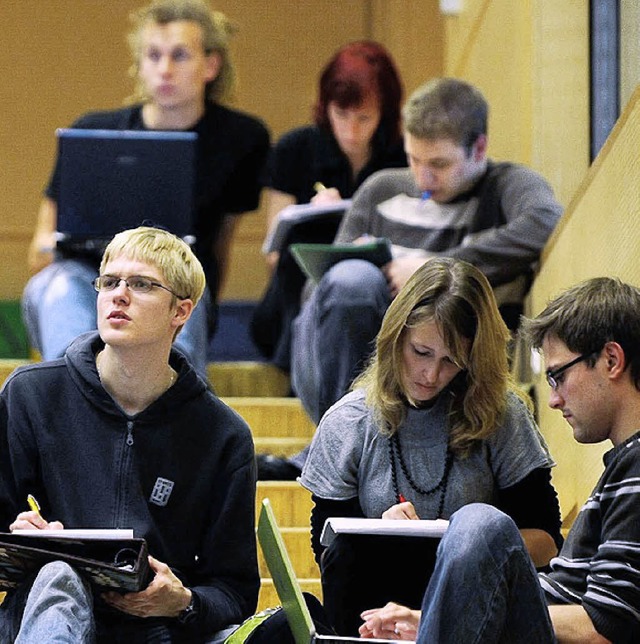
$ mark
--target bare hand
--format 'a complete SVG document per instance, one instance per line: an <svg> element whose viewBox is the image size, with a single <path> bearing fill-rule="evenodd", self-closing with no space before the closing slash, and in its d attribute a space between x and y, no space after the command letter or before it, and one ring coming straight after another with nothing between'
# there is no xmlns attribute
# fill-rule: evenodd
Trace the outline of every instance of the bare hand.
<svg viewBox="0 0 640 644"><path fill-rule="evenodd" d="M311 199L311 203L318 205L337 202L341 200L342 198L339 191L335 188L327 188L319 192Z"/></svg>
<svg viewBox="0 0 640 644"><path fill-rule="evenodd" d="M58 521L48 522L38 513L32 510L20 513L9 527L11 532L22 530L60 530L65 528L62 523Z"/></svg>
<svg viewBox="0 0 640 644"><path fill-rule="evenodd" d="M362 638L369 639L375 638L397 640L407 640L411 641L416 639L421 612L417 610L413 610L401 605L389 602L382 608L366 610L361 615L364 623L359 629L359 633Z"/></svg>
<svg viewBox="0 0 640 644"><path fill-rule="evenodd" d="M403 502L392 506L382 514L382 519L407 520L417 520L419 519L414 506L410 501L405 501Z"/></svg>
<svg viewBox="0 0 640 644"><path fill-rule="evenodd" d="M389 287L391 298L395 297L402 288L417 269L425 263L425 257L407 256L403 256L392 260L381 268L387 280Z"/></svg>
<svg viewBox="0 0 640 644"><path fill-rule="evenodd" d="M149 563L155 575L148 587L144 590L136 593L128 593L122 594L115 592L104 593L102 597L107 604L126 613L140 617L164 616L169 617L177 617L188 605L192 594L173 573L167 565L149 556Z"/></svg>

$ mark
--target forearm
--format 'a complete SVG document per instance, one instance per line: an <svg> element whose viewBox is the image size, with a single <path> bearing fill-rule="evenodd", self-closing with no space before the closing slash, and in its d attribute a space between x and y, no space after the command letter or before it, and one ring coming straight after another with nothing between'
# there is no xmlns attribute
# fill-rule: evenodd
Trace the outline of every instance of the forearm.
<svg viewBox="0 0 640 644"><path fill-rule="evenodd" d="M53 260L55 245L55 233L57 222L57 203L50 198L46 197L42 200L38 214L36 228L29 247L28 254L28 266L33 275L49 264Z"/></svg>
<svg viewBox="0 0 640 644"><path fill-rule="evenodd" d="M606 644L611 642L597 632L588 614L581 605L551 605L549 610L553 627L555 633L559 644Z"/></svg>

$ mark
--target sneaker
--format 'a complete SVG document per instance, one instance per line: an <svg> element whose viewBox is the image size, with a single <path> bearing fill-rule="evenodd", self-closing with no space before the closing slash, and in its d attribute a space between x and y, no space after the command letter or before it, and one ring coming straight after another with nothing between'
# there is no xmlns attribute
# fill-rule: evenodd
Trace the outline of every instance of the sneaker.
<svg viewBox="0 0 640 644"><path fill-rule="evenodd" d="M294 480L301 475L301 469L293 464L285 458L266 454L256 454L257 476L257 480Z"/></svg>

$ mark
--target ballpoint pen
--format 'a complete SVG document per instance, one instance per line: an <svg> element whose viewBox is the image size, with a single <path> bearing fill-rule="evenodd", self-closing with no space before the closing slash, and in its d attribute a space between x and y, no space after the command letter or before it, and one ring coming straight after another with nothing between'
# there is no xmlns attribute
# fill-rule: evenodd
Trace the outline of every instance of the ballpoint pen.
<svg viewBox="0 0 640 644"><path fill-rule="evenodd" d="M38 514L38 516L42 517L39 504L33 495L29 494L27 498L28 506L29 504L30 509Z"/></svg>

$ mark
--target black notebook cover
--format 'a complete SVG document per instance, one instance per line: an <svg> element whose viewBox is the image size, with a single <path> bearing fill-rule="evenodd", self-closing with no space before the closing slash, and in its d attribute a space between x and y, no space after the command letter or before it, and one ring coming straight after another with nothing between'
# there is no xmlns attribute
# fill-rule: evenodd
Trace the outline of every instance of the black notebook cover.
<svg viewBox="0 0 640 644"><path fill-rule="evenodd" d="M145 589L153 575L149 567L147 545L145 539L75 539L23 535L15 533L0 533L0 590L9 590L18 587L26 577L48 563L54 561L64 561L85 575L93 586L100 591L113 590L128 592L136 592Z"/></svg>

